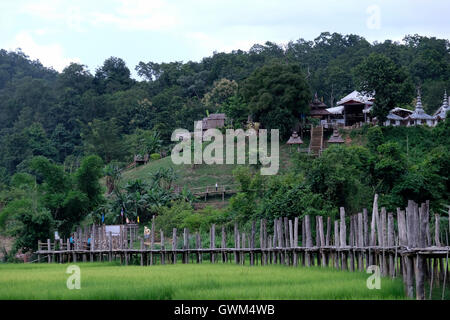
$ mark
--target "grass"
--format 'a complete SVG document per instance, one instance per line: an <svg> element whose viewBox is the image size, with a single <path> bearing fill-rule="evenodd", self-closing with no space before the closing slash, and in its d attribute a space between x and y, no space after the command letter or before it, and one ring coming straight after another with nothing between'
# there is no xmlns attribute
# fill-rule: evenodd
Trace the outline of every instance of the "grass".
<svg viewBox="0 0 450 320"><path fill-rule="evenodd" d="M70 275L65 273L68 265L52 264L12 264L0 265L0 299L46 300L51 299L114 299L149 299L153 300L186 299L282 299L306 300L311 299L404 299L402 280L382 278L380 290L369 290L366 286L366 281L369 275L364 273L339 271L332 269L316 267L308 268L294 268L276 265L270 266L242 266L230 264L172 265L144 267L136 266L120 266L114 263L79 263L81 270L81 290L68 290L65 283Z"/></svg>
<svg viewBox="0 0 450 320"><path fill-rule="evenodd" d="M170 156L154 161L152 161L145 165L142 165L136 168L125 171L122 175L122 183L126 183L128 181L138 179L145 181L149 181L153 173L154 173L160 168L173 168L177 176L175 184L182 187L187 186L191 188L200 187L213 186L216 182L220 185L229 185L235 183L233 177L232 171L238 166L237 164L209 165L204 164L196 165L194 169L191 165L177 165L173 164ZM292 159L295 152L296 148L292 148L292 150L286 145L280 143L280 172L287 170L292 164Z"/></svg>

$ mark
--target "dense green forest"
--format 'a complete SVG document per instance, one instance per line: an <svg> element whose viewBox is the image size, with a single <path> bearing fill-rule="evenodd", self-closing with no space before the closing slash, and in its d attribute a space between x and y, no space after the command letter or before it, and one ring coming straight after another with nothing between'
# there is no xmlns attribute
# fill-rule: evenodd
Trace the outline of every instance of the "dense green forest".
<svg viewBox="0 0 450 320"><path fill-rule="evenodd" d="M141 130L152 130L166 145L174 128L192 129L193 121L205 116L206 112L225 111L237 126L251 114L269 128L281 122L291 124L294 118L307 113L307 103L315 91L331 107L339 99L359 86L359 80L365 72L361 65L370 54L381 55L406 74L409 83L422 88L424 108L430 113L441 105L443 93L450 83L449 40L407 35L402 43L388 41L371 44L360 36L323 33L313 41L298 40L283 46L268 42L263 45L255 45L247 52L238 50L231 53L216 53L197 62L171 62L165 63L141 62L134 68L145 81L137 81L131 78L129 68L121 58L110 57L92 74L84 65L72 64L59 73L44 67L37 61L30 61L24 53L0 51L0 175L2 180L27 166L27 161L34 156L41 155L75 170L84 154L97 153L105 161L129 161L139 146L136 135L146 135ZM253 96L260 93L254 81L246 81L254 71L277 62L289 65L282 70L287 74L303 74L307 84L301 83L293 88L302 88L297 95L293 94L288 101L300 100L295 104L275 102L276 92L264 92L265 103L254 103ZM398 102L409 105L416 96L410 85ZM290 80L286 77L277 79L282 83ZM272 76L269 69L264 74Z"/></svg>
<svg viewBox="0 0 450 320"><path fill-rule="evenodd" d="M391 210L409 199L433 201L433 210L442 210L449 201L449 121L441 123L435 128L362 128L351 133L352 138L365 140L361 145L330 148L318 159L299 158L288 174L265 178L254 173L250 167L237 168L234 175L242 190L231 199L229 207L223 210L208 208L194 212L192 205L193 196L186 190L176 196L170 191L174 172L159 170L149 185L138 180L119 187L120 168L132 161L134 154L168 155L171 146L170 137L175 128L193 129L194 122L213 112L227 113L230 126L241 127L250 115L266 128L279 128L284 138L289 135L296 121L309 115L308 105L315 91L330 108L341 98L355 89L375 91L377 101L374 109L381 119L394 106L412 108L415 97L415 87L421 87L424 108L429 114L441 106L444 90L450 88L450 44L448 40L417 36L405 36L402 43L388 41L371 44L360 36L323 33L313 41L299 40L283 46L268 42L263 45L255 45L247 52L239 50L228 53L216 53L197 62L140 63L134 68L143 81L134 80L124 60L116 57L109 58L92 74L84 65L72 64L59 73L31 60L22 52L0 51L0 208L4 207L0 216L0 227L16 238L15 249L33 249L38 238L47 238L55 228L66 236L76 224L87 217L92 221L98 221L104 214L108 223L118 223L120 208L126 208L128 214L145 222L155 213L161 228L188 226L195 229L212 222L249 221L249 218L302 214L334 215L339 205L353 212L367 205L375 192L380 193L382 203ZM115 195L106 202L99 179L106 176L108 190Z"/></svg>

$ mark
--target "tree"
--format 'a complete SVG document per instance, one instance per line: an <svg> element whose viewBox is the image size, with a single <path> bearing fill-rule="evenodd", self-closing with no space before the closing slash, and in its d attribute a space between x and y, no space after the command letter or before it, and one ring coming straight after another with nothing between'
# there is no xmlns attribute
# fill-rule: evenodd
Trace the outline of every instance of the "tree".
<svg viewBox="0 0 450 320"><path fill-rule="evenodd" d="M96 70L95 80L101 92L111 93L115 91L126 90L130 88L134 81L130 77L130 71L123 60L120 58L115 57L111 57L106 59L103 66Z"/></svg>
<svg viewBox="0 0 450 320"><path fill-rule="evenodd" d="M82 134L85 151L88 154L97 154L103 159L106 164L114 160L122 160L129 153L121 136L121 128L117 123L117 119L113 118L107 121L104 121L96 119L89 123Z"/></svg>
<svg viewBox="0 0 450 320"><path fill-rule="evenodd" d="M203 105L204 104L208 111L212 112L216 112L228 99L237 93L238 85L236 81L232 80L231 81L225 78L223 78L214 82L213 87L210 91L205 94L202 100Z"/></svg>
<svg viewBox="0 0 450 320"><path fill-rule="evenodd" d="M285 136L289 135L302 114L307 114L310 97L310 90L303 73L298 65L275 62L258 69L247 79L243 83L241 93L256 121L260 121L265 128L272 129L280 129L280 135Z"/></svg>
<svg viewBox="0 0 450 320"><path fill-rule="evenodd" d="M83 208L83 210L89 211L97 206L102 203L103 199L102 193L102 187L100 184L99 180L103 175L103 162L101 158L97 156L87 156L82 160L80 168L76 172L75 177L77 184L78 189L87 196L89 202L87 207Z"/></svg>
<svg viewBox="0 0 450 320"><path fill-rule="evenodd" d="M354 71L358 87L362 92L375 94L375 101L372 112L377 118L380 124L384 122L390 110L400 105L410 103L414 93L414 88L405 68L397 66L391 59L381 54L377 54L373 53L363 61L360 65L356 67Z"/></svg>

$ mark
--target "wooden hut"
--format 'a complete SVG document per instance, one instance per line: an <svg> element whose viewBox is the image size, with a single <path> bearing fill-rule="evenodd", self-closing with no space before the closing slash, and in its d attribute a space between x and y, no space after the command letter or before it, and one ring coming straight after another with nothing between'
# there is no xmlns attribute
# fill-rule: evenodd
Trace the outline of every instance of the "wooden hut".
<svg viewBox="0 0 450 320"><path fill-rule="evenodd" d="M217 128L221 128L225 126L226 115L223 113L217 113L215 114L211 114L207 117L202 119L202 129L205 130Z"/></svg>
<svg viewBox="0 0 450 320"><path fill-rule="evenodd" d="M371 95L361 93L357 91L354 91L348 95L339 101L338 100L337 106L342 108L334 110L335 111L339 110L343 120L345 126L351 126L356 123L368 121L368 116L373 105L374 99ZM326 110L333 113L330 109Z"/></svg>
<svg viewBox="0 0 450 320"><path fill-rule="evenodd" d="M291 146L293 145L297 145L297 150L300 151L300 145L304 143L303 142L299 135L294 131L289 139L286 144L287 144Z"/></svg>

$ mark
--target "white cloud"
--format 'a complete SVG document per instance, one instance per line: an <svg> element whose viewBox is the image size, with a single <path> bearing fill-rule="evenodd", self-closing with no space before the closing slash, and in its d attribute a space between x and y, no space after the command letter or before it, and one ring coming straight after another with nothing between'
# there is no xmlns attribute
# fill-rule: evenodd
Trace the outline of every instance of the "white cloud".
<svg viewBox="0 0 450 320"><path fill-rule="evenodd" d="M38 59L44 66L49 67L53 67L56 71L61 71L72 62L80 62L80 59L76 58L70 58L65 56L63 48L58 44L55 43L46 45L41 45L35 42L32 36L27 32L23 31L16 35L15 39L9 46L8 50L15 50L19 48L32 59Z"/></svg>
<svg viewBox="0 0 450 320"><path fill-rule="evenodd" d="M176 26L180 21L177 17L176 8L165 1L161 0L154 0L150 1L146 0L118 0L114 12L110 13L100 12L93 12L89 15L92 16L92 23L95 25L113 25L122 30L131 30L150 31L167 29Z"/></svg>
<svg viewBox="0 0 450 320"><path fill-rule="evenodd" d="M20 8L20 12L36 17L46 21L47 23L52 22L61 22L66 24L69 29L79 32L82 32L86 30L81 25L86 22L86 17L82 14L82 10L77 6L67 6L67 4L60 0L42 0L38 2L36 1L30 1L23 4Z"/></svg>

